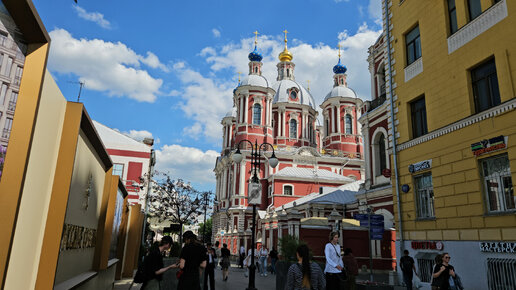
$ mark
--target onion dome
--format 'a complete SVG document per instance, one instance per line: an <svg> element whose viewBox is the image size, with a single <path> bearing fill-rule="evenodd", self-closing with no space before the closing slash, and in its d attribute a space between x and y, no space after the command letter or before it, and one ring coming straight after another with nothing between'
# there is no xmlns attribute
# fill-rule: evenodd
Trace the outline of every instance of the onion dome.
<svg viewBox="0 0 516 290"><path fill-rule="evenodd" d="M284 50L279 54L279 60L282 62L289 62L293 59L293 55L288 51L287 44L287 35L288 31L286 30L282 32L286 33L285 34L284 42L285 44Z"/></svg>
<svg viewBox="0 0 516 290"><path fill-rule="evenodd" d="M263 57L257 50L256 44L255 47L253 51L248 55L248 59L251 61L262 62L260 61L264 58Z"/></svg>
<svg viewBox="0 0 516 290"><path fill-rule="evenodd" d="M338 44L339 51L338 54L339 59L338 64L333 67L333 72L336 74L342 74L346 73L347 69L345 65L341 64L341 53L340 48L341 50L341 46L342 45Z"/></svg>
<svg viewBox="0 0 516 290"><path fill-rule="evenodd" d="M339 56L339 60L338 64L333 67L333 72L336 74L342 74L346 73L347 69L347 67L345 65L341 64L340 58Z"/></svg>

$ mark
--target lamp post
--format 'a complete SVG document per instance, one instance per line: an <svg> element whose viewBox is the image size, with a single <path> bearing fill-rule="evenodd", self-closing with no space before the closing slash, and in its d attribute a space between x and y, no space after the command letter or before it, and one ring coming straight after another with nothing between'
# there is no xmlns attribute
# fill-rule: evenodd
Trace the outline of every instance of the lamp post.
<svg viewBox="0 0 516 290"><path fill-rule="evenodd" d="M203 244L206 244L205 232L206 224L206 215L208 204L208 198L209 192L203 192L204 206L204 215L203 232Z"/></svg>
<svg viewBox="0 0 516 290"><path fill-rule="evenodd" d="M240 151L240 145L244 142L251 144L251 167L253 171L253 176L249 185L248 198L248 204L252 204L253 208L252 223L252 232L251 255L251 261L248 286L245 290L256 290L255 283L255 270L256 268L254 260L255 238L256 216L256 205L261 203L261 185L257 174L261 161L260 157L262 152L262 147L269 146L272 148L272 155L269 159L269 165L274 168L278 165L278 160L275 155L273 146L266 142L259 145L255 139L254 145L251 141L244 139L239 142L236 147L237 149L232 158L234 162L239 163L242 161L243 157Z"/></svg>

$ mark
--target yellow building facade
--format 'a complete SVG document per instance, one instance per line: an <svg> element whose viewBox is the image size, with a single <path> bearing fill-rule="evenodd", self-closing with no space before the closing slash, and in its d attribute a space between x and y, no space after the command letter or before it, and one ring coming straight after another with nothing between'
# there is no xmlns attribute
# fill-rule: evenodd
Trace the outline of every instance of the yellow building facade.
<svg viewBox="0 0 516 290"><path fill-rule="evenodd" d="M383 2L384 29L389 28L390 69L387 73L387 91L393 98L393 118L389 125L395 127L396 152L392 155L397 161L399 193L393 188L395 204L399 200L401 216L396 211L397 243L397 256L401 257L401 251L407 249L416 261L416 268L428 290L434 256L447 251L452 258L451 263L462 277L466 289L514 289L516 285L516 200L512 184L516 178L516 2L504 0L392 0ZM392 143L392 130L389 137Z"/></svg>

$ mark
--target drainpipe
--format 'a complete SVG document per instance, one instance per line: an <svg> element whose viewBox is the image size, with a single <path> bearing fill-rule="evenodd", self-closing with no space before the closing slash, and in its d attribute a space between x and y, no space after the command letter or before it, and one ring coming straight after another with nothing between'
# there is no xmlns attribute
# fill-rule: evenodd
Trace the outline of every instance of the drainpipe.
<svg viewBox="0 0 516 290"><path fill-rule="evenodd" d="M383 2L385 13L386 25L385 29L386 33L387 45L388 67L389 73L389 83L390 105L391 118L392 140L393 155L394 165L395 185L397 206L398 218L399 233L400 241L400 253L404 251L402 219L399 186L399 178L397 158L396 132L395 127L394 109L393 90L392 61L391 56L390 39L391 37L389 27L390 29L390 23L388 5L388 0L384 0Z"/></svg>

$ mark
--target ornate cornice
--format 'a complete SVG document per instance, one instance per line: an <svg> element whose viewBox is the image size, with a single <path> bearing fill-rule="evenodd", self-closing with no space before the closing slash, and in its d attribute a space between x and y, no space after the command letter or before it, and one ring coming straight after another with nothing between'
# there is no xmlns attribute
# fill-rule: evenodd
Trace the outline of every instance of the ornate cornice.
<svg viewBox="0 0 516 290"><path fill-rule="evenodd" d="M516 97L506 102L497 106L471 116L431 132L427 134L406 142L398 145L397 150L398 152L409 148L414 146L431 140L446 134L456 131L484 120L490 118L495 117L502 114L512 110L516 109Z"/></svg>

